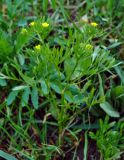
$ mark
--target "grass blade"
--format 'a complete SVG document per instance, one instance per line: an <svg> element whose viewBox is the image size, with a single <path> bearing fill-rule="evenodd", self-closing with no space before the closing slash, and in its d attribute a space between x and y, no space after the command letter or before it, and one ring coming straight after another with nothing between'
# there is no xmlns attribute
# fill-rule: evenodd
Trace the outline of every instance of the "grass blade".
<svg viewBox="0 0 124 160"><path fill-rule="evenodd" d="M88 143L87 130L85 133L85 138L84 151L84 160L87 160L87 155L88 147Z"/></svg>
<svg viewBox="0 0 124 160"><path fill-rule="evenodd" d="M16 158L5 152L1 150L0 151L0 157L1 157L7 160L18 160Z"/></svg>

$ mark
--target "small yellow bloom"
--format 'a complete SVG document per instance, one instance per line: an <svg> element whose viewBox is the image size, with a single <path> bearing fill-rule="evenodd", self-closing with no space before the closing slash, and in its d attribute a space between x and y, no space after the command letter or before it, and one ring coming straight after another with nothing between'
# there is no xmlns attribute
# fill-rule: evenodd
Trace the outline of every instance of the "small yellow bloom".
<svg viewBox="0 0 124 160"><path fill-rule="evenodd" d="M35 24L34 20L33 22L30 23L29 26L34 26Z"/></svg>
<svg viewBox="0 0 124 160"><path fill-rule="evenodd" d="M84 47L88 50L92 50L93 48L93 46L89 44L88 44Z"/></svg>
<svg viewBox="0 0 124 160"><path fill-rule="evenodd" d="M45 28L46 28L50 25L46 22L45 22L41 24L43 25L42 26Z"/></svg>
<svg viewBox="0 0 124 160"><path fill-rule="evenodd" d="M33 48L39 51L41 49L41 45L39 45L41 44L37 45Z"/></svg>
<svg viewBox="0 0 124 160"><path fill-rule="evenodd" d="M95 22L93 22L92 21L91 26L96 27L99 25Z"/></svg>
<svg viewBox="0 0 124 160"><path fill-rule="evenodd" d="M26 34L28 32L27 29L23 28L22 27L21 34Z"/></svg>

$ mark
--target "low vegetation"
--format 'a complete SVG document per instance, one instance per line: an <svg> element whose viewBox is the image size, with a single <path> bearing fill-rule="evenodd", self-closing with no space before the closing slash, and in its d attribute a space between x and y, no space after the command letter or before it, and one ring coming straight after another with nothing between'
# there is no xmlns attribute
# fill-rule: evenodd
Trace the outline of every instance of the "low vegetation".
<svg viewBox="0 0 124 160"><path fill-rule="evenodd" d="M1 11L0 16L0 85L1 90L0 107L0 157L9 160L38 160L42 159L47 160L98 160L115 160L124 158L124 120L123 116L124 112L123 105L124 90L123 51L123 29L124 23L123 16L124 0L99 0L91 1L87 0L79 1L60 1L56 0L32 1L17 0L13 1L6 0L0 2Z"/></svg>

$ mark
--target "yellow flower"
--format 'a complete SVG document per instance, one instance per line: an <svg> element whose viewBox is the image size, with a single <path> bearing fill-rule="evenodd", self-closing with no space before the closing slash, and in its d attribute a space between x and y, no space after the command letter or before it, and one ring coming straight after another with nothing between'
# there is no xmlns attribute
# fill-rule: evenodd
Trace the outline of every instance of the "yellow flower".
<svg viewBox="0 0 124 160"><path fill-rule="evenodd" d="M29 26L34 26L35 24L34 20L33 22L30 23Z"/></svg>
<svg viewBox="0 0 124 160"><path fill-rule="evenodd" d="M96 27L99 25L95 22L93 22L92 21L91 26Z"/></svg>
<svg viewBox="0 0 124 160"><path fill-rule="evenodd" d="M46 22L45 22L41 24L43 25L42 26L45 28L46 28L50 25Z"/></svg>
<svg viewBox="0 0 124 160"><path fill-rule="evenodd" d="M94 49L93 48L93 46L89 44L88 44L84 47L88 50Z"/></svg>
<svg viewBox="0 0 124 160"><path fill-rule="evenodd" d="M27 29L23 28L22 27L21 34L26 34L28 32Z"/></svg>
<svg viewBox="0 0 124 160"><path fill-rule="evenodd" d="M33 48L39 51L41 49L41 45L39 45L41 44L37 45Z"/></svg>

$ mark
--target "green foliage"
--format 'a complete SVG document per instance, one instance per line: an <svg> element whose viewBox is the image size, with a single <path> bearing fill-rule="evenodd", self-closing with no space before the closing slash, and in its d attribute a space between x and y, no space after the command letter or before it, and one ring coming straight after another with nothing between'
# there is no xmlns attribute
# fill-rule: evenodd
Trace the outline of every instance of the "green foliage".
<svg viewBox="0 0 124 160"><path fill-rule="evenodd" d="M100 106L110 117L119 117L119 113L116 111L114 109L108 102L103 102L105 103L101 103Z"/></svg>
<svg viewBox="0 0 124 160"><path fill-rule="evenodd" d="M123 149L123 120L122 116L123 112L124 79L123 72L123 61L120 62L117 58L123 51L123 6L124 8L123 0L98 0L92 1L88 0L84 1L45 0L41 1L25 0L8 0L0 2L1 11L0 12L0 63L0 86L1 90L0 107L0 138L0 144L6 143L5 149L16 154L19 159L27 159L31 160L40 159L71 159L75 160L78 156L78 151L83 140L85 140L84 149L84 159L89 159L90 153L88 134L88 130L99 128L97 122L99 117L104 117L105 113L121 122L119 123L110 123L107 117L104 122L100 120L100 127L96 133L91 133L91 137L95 140L102 156L105 160L116 159L121 156ZM14 158L4 152L0 153L5 158ZM87 130L82 136L82 130ZM98 159L96 156L91 159Z"/></svg>
<svg viewBox="0 0 124 160"><path fill-rule="evenodd" d="M20 81L21 83L17 85L13 89L12 94L15 97L11 99L11 102L7 99L8 104L10 105L16 97L15 90L22 93L22 97L24 97L26 93L28 98L31 93L31 99L33 104L36 109L38 109L38 102L39 96L43 96L48 97L48 93L51 97L52 92L56 92L54 96L56 96L56 94L60 94L62 98L61 100L65 99L70 103L74 103L75 105L79 105L82 103L86 103L91 107L92 105L87 102L83 97L84 93L80 90L78 85L76 83L80 84L82 83L81 79L85 76L90 77L109 69L115 64L115 59L109 55L109 52L96 46L93 53L93 46L91 45L91 41L95 36L99 36L99 31L93 27L89 25L84 25L83 32L74 28L69 30L70 35L69 33L68 42L63 46L59 49L55 48L51 48L48 43L44 44L44 39L50 31L49 27L47 28L43 28L42 25L43 22L37 20L34 25L27 28L21 30L20 34L18 35L16 43L17 53L20 52L14 59L11 63L12 68L16 69L15 75L7 74L12 71L7 70L6 75L11 79L16 79L16 81ZM30 43L29 46L25 51L21 50L27 45L26 42L28 38L29 40L30 35L33 35L32 40L38 36L37 40L41 46L39 50L34 47L34 49L30 48ZM86 37L85 32L87 28L91 31L90 34L90 39ZM32 93L25 91L25 86L30 88L32 91ZM19 77L15 76L18 72ZM67 41L64 37L63 41ZM61 67L63 63L65 67ZM93 29L93 36L91 34ZM28 102L29 98L25 101ZM22 38L26 38L26 41ZM10 99L11 95L10 95L8 99ZM87 98L89 99L90 95ZM61 105L61 101L59 102Z"/></svg>
<svg viewBox="0 0 124 160"><path fill-rule="evenodd" d="M12 57L12 54L13 48L11 44L10 38L9 37L4 31L0 30L0 62L3 62L7 60L9 56Z"/></svg>
<svg viewBox="0 0 124 160"><path fill-rule="evenodd" d="M3 87L7 85L6 80L4 79L0 79L0 86L4 86Z"/></svg>
<svg viewBox="0 0 124 160"><path fill-rule="evenodd" d="M1 150L0 151L0 157L1 157L7 160L18 160L12 156L11 155L6 153Z"/></svg>
<svg viewBox="0 0 124 160"><path fill-rule="evenodd" d="M109 160L115 160L120 158L120 156L123 152L124 145L123 144L124 136L123 138L124 125L123 121L122 123L117 122L119 123L113 122L109 123L109 118L110 117L106 116L105 120L100 120L100 124L99 128L100 127L97 131L96 134L92 132L90 132L90 137L95 140L96 140L97 144L97 146L100 152L102 157L104 158L102 159Z"/></svg>

